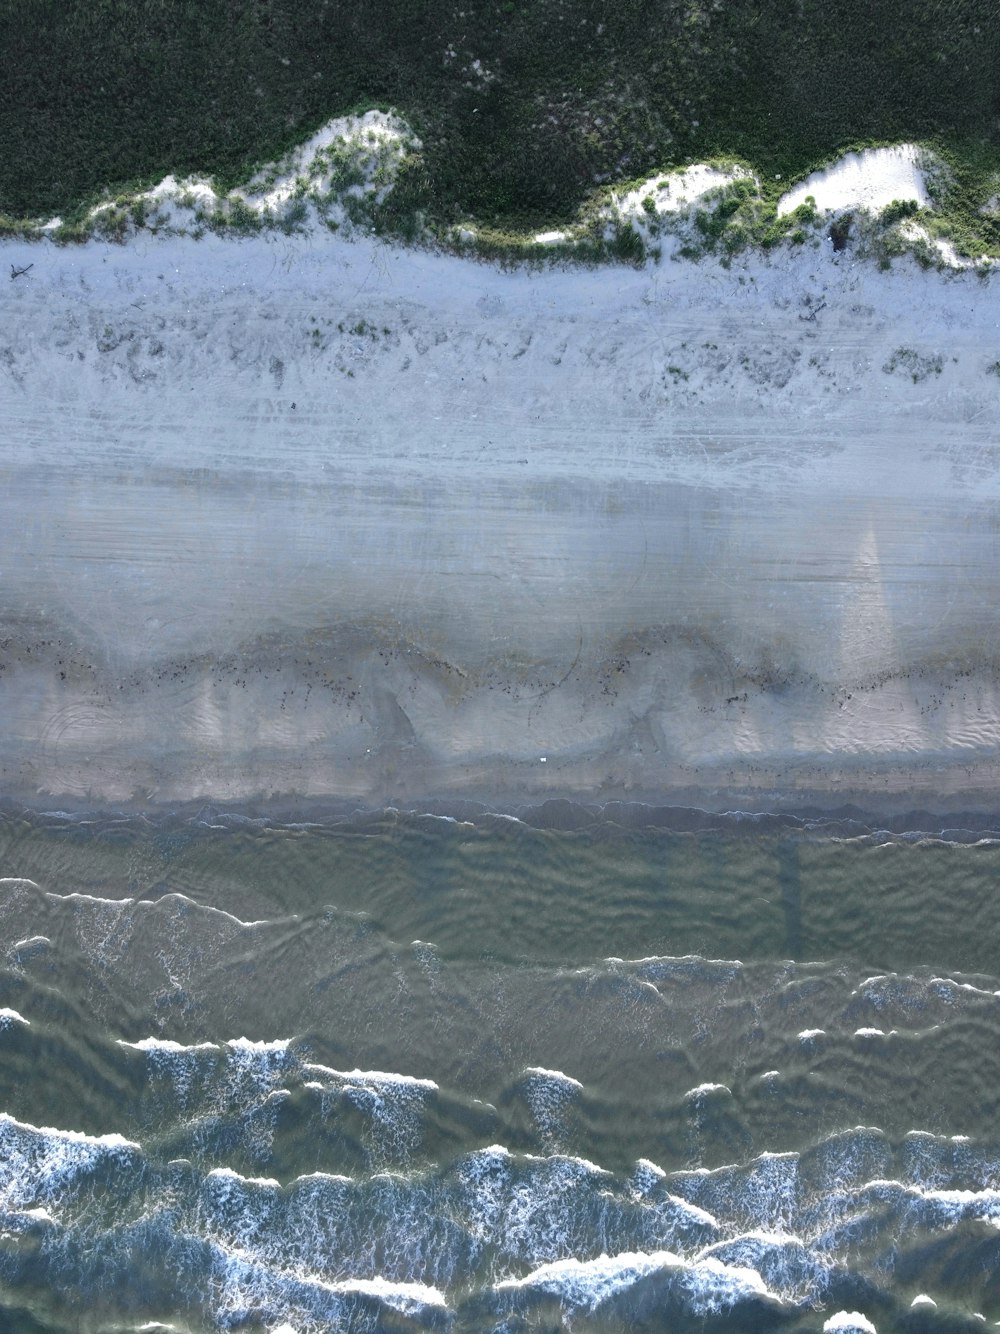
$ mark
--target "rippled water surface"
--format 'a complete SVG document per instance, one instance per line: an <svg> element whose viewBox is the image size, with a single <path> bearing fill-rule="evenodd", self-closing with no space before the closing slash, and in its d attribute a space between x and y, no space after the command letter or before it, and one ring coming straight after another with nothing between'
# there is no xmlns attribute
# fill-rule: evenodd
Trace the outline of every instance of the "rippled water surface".
<svg viewBox="0 0 1000 1334"><path fill-rule="evenodd" d="M0 834L0 1327L17 1331L220 1330L697 1330L972 1329L1000 1319L1000 1010L998 847L989 833L914 817L890 831L868 821L726 816L631 807L593 809L553 803L513 818L471 809L454 816L389 811L292 825L203 810L156 820L7 814Z"/></svg>

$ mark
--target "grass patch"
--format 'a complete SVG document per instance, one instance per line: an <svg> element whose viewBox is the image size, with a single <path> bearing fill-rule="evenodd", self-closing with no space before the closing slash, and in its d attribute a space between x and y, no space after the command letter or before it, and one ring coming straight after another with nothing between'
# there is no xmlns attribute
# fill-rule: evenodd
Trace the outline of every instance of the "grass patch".
<svg viewBox="0 0 1000 1334"><path fill-rule="evenodd" d="M900 369L911 378L914 384L919 383L933 374L940 375L943 369L943 357L938 354L924 355L909 347L898 347L882 368L886 374L893 374Z"/></svg>

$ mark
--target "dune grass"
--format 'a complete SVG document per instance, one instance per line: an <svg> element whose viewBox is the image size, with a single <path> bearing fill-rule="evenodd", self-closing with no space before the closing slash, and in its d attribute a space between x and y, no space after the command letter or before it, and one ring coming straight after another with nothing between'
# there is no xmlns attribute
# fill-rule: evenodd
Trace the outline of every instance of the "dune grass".
<svg viewBox="0 0 1000 1334"><path fill-rule="evenodd" d="M558 0L383 0L368 6L340 0L6 0L0 9L0 47L5 53L5 77L0 86L0 210L12 228L22 218L60 215L71 229L94 200L150 184L167 174L207 173L228 189L336 114L364 106L397 107L424 142L424 153L385 207L384 229L405 229L417 209L443 227L469 218L501 231L527 230L567 221L602 182L630 179L680 163L723 157L745 160L773 190L851 145L909 139L934 144L955 169L954 221L972 248L1000 251L1000 216L981 212L1000 176L999 12L991 0Z"/></svg>

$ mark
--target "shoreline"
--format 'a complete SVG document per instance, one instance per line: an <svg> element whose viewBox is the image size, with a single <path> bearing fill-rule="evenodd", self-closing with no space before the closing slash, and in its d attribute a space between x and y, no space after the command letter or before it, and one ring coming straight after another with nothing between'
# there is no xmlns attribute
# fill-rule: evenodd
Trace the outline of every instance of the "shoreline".
<svg viewBox="0 0 1000 1334"><path fill-rule="evenodd" d="M698 805L680 800L609 799L605 802L564 796L547 797L532 801L511 799L490 802L461 797L434 797L401 805L370 806L329 798L303 798L295 794L238 802L192 800L171 805L106 804L0 799L0 822L23 822L107 829L126 827L157 829L197 826L234 832L244 828L275 832L360 830L397 823L417 827L426 820L478 827L501 821L564 834L612 829L622 832L698 833L715 830L736 833L808 832L849 837L894 836L956 842L995 841L1000 839L1000 809L944 803L940 807L918 806L904 800L865 807L849 799L834 805L826 793L809 794L815 799L790 802L777 793L772 801L742 806L732 804L723 794L698 794L715 798L715 804Z"/></svg>
<svg viewBox="0 0 1000 1334"><path fill-rule="evenodd" d="M996 560L1000 456L991 431L1000 402L993 278L923 272L907 261L887 274L831 249L632 269L507 272L451 256L312 235L237 241L172 239L48 252L10 291L9 316L20 337L0 350L0 404L12 429L3 461L0 789L8 798L88 804L345 800L377 808L421 797L517 804L553 797L748 806L989 807L1000 772L1000 565ZM5 244L11 264L30 248Z"/></svg>

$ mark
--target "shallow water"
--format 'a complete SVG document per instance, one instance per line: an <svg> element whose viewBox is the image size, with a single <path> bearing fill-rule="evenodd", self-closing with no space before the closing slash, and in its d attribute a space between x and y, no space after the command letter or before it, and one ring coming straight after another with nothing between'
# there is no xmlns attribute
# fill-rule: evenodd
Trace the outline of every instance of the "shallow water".
<svg viewBox="0 0 1000 1334"><path fill-rule="evenodd" d="M134 1330L160 1320L179 1330L549 1330L821 1328L840 1311L862 1313L879 1331L971 1328L1000 1319L1000 984L993 946L1000 922L997 843L986 826L943 828L918 815L882 829L858 816L834 820L548 803L511 818L468 806L452 816L384 811L288 824L207 810L153 819L8 813L0 824L3 962L0 977L0 1324L19 1331Z"/></svg>

